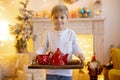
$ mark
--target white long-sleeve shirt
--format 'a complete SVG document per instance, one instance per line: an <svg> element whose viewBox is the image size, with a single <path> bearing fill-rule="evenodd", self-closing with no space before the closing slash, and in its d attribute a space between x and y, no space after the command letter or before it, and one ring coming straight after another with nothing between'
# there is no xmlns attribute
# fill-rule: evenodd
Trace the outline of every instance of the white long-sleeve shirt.
<svg viewBox="0 0 120 80"><path fill-rule="evenodd" d="M69 59L70 59L72 54L76 54L75 55L80 57L80 55L84 55L82 53L82 51L78 45L76 35L74 31L70 29L67 28L66 30L62 31L56 31L56 30L52 28L51 30L50 28L49 32L48 30L44 36L43 42L39 50L36 51L37 54L42 54L48 52L46 51L51 52L55 52L57 49L58 47L61 51L61 52L65 53L63 54L68 53L69 55ZM60 69L55 69L51 70L53 69L48 69L47 72L47 74L60 75L68 76L72 76L72 71L70 68L69 70L67 69L68 70ZM84 60L84 56L82 56L81 59Z"/></svg>

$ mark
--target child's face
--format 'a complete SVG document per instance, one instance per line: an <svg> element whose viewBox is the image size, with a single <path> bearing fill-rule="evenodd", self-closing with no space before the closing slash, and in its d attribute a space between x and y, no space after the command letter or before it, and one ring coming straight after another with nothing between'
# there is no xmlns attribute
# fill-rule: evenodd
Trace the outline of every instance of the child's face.
<svg viewBox="0 0 120 80"><path fill-rule="evenodd" d="M55 26L55 29L60 30L65 30L66 26L65 28L65 23L67 22L68 18L65 14L61 12L57 12L56 14L55 12L51 18L52 21Z"/></svg>

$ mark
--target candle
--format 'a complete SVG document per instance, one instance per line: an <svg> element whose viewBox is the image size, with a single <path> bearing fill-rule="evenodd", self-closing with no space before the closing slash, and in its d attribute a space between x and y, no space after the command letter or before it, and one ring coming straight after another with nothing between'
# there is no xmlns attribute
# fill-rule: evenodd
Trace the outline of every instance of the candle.
<svg viewBox="0 0 120 80"><path fill-rule="evenodd" d="M40 12L38 11L35 12L35 17L40 17Z"/></svg>
<svg viewBox="0 0 120 80"><path fill-rule="evenodd" d="M76 18L77 14L76 16L76 10L73 9L70 14L71 14L71 18Z"/></svg>
<svg viewBox="0 0 120 80"><path fill-rule="evenodd" d="M43 17L49 17L48 11L47 10L43 10Z"/></svg>

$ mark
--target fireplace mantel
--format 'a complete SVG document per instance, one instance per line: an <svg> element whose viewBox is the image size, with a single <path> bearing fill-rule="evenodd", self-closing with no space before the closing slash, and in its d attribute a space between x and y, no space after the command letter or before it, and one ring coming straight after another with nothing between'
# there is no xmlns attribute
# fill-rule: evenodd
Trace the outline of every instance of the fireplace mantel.
<svg viewBox="0 0 120 80"><path fill-rule="evenodd" d="M104 59L103 61L104 57L104 20L106 19L102 18L72 18L74 19L69 19L69 20L67 24L68 27L72 29L77 33L75 34L92 34L94 38L94 40L93 44L94 50L93 52L95 53L97 60L101 62L102 63L104 63ZM52 27L53 27L53 24L52 24L50 19L46 18L34 18L32 19L33 25L33 34L38 37L36 39L34 42L34 50L35 50L39 47L41 42L42 36L45 30L47 30Z"/></svg>
<svg viewBox="0 0 120 80"><path fill-rule="evenodd" d="M106 18L102 17L97 17L99 18L70 18L69 21L93 21L100 20L104 20ZM40 21L50 21L50 19L48 18L34 18L31 20L39 22Z"/></svg>

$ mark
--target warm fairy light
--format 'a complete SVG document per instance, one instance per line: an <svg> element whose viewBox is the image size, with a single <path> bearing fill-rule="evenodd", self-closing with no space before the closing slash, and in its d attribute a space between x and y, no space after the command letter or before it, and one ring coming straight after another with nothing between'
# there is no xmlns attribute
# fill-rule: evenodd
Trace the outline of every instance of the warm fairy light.
<svg viewBox="0 0 120 80"><path fill-rule="evenodd" d="M86 58L86 61L90 61L91 57L93 54L93 35L77 35L78 43L82 50Z"/></svg>
<svg viewBox="0 0 120 80"><path fill-rule="evenodd" d="M102 75L98 75L98 80L104 80L104 76Z"/></svg>
<svg viewBox="0 0 120 80"><path fill-rule="evenodd" d="M8 22L6 21L0 21L0 40L2 41L6 41L8 39L9 35L9 31Z"/></svg>
<svg viewBox="0 0 120 80"><path fill-rule="evenodd" d="M15 53L14 42L14 36L10 35L9 30L8 22L6 21L2 21L4 20L0 21L0 53L5 53L14 54ZM13 53L10 53L11 52Z"/></svg>

